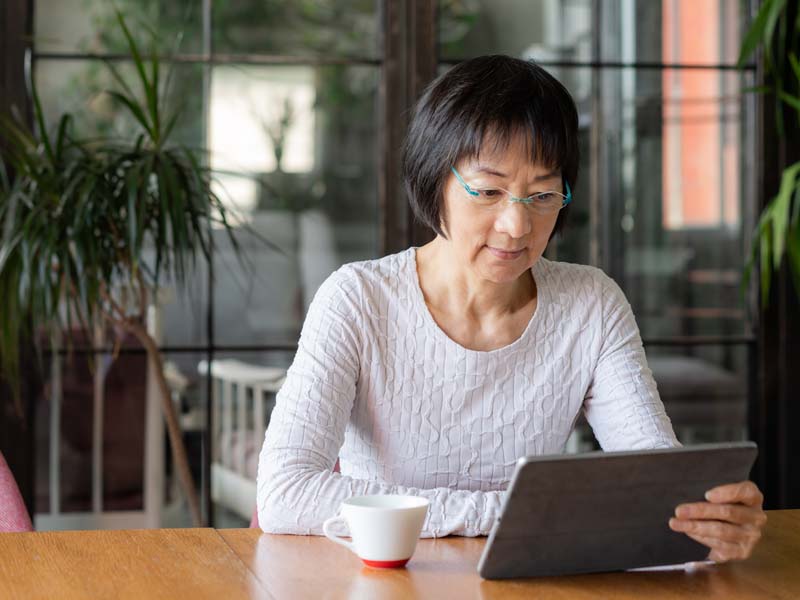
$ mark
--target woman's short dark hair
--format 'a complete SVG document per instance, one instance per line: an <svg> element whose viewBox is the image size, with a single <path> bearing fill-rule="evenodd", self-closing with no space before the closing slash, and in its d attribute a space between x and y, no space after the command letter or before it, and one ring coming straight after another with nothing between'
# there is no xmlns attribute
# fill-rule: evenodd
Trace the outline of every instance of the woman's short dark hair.
<svg viewBox="0 0 800 600"><path fill-rule="evenodd" d="M474 58L458 64L432 82L417 103L403 150L402 175L412 208L417 218L445 238L441 225L444 187L453 167L464 158L477 158L487 134L493 136L500 148L506 147L517 134L524 133L530 152L531 161L549 168L557 168L574 191L579 160L578 117L573 99L562 84L534 62L501 55L491 55ZM560 232L568 210L568 205L560 213L553 232Z"/></svg>

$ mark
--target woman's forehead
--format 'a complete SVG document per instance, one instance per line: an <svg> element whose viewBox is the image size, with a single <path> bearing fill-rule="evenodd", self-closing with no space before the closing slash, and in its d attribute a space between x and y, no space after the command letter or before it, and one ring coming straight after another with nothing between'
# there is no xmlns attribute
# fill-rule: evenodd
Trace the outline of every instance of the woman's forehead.
<svg viewBox="0 0 800 600"><path fill-rule="evenodd" d="M560 172L559 166L543 159L540 152L534 152L532 136L519 133L505 136L490 133L485 136L477 153L463 157L458 161L460 168L471 173L499 177L513 177L521 171L525 171L531 179L538 180L559 176Z"/></svg>
<svg viewBox="0 0 800 600"><path fill-rule="evenodd" d="M560 169L556 166L530 161L529 157L525 157L525 160L516 160L505 157L491 157L482 156L468 158L460 162L459 171L466 175L475 176L485 176L501 178L515 178L521 175L535 182L560 177L561 173Z"/></svg>

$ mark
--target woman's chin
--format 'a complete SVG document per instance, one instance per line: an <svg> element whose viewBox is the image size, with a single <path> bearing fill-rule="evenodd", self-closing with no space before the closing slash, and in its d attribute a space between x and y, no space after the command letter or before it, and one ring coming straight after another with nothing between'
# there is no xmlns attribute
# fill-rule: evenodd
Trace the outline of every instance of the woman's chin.
<svg viewBox="0 0 800 600"><path fill-rule="evenodd" d="M517 265L496 265L498 264L487 265L481 269L482 278L498 284L507 283L512 283L521 277L530 268L525 266L525 262Z"/></svg>

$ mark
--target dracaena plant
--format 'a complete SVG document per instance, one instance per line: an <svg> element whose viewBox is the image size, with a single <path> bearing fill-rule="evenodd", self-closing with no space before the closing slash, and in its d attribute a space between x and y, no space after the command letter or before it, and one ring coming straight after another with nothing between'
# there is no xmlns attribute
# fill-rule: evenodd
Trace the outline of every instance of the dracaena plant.
<svg viewBox="0 0 800 600"><path fill-rule="evenodd" d="M781 137L786 136L787 126L795 131L800 130L800 2L796 0L764 0L751 26L744 37L739 58L739 65L743 66L760 47L765 83L754 90L769 95L775 103L775 127ZM800 161L784 167L778 192L763 209L755 231L751 253L745 269L744 284L749 281L753 266L759 264L762 305L767 303L773 271L779 271L786 256L796 292L800 297Z"/></svg>
<svg viewBox="0 0 800 600"><path fill-rule="evenodd" d="M72 115L62 115L53 131L49 131L35 87L31 84L35 127L32 131L21 120L10 116L2 118L3 150L0 176L0 215L2 242L0 249L0 368L8 381L18 384L20 338L38 339L43 331L66 332L77 326L91 332L102 327L118 344L121 335L133 335L145 349L157 381L176 470L195 525L201 523L199 504L157 343L147 329L145 315L159 287L166 284L183 285L199 258L209 259L212 225L227 230L237 255L240 250L228 220L228 211L211 187L212 175L195 151L173 142L171 136L180 111L166 112L164 83L170 78L160 72L161 64L155 49L144 56L120 13L116 21L127 43L136 74L128 82L113 63L106 63L116 85L109 94L134 120L140 132L128 139L81 139L74 130Z"/></svg>

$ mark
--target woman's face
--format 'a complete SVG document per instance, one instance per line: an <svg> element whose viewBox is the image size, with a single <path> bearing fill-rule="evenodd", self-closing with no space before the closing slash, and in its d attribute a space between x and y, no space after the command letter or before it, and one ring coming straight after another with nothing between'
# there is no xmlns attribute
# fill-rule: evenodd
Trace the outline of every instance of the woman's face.
<svg viewBox="0 0 800 600"><path fill-rule="evenodd" d="M459 266L464 266L481 279L497 283L513 282L529 269L543 254L558 217L558 211L544 215L534 212L529 205L519 202L500 201L496 207L487 207L474 204L461 183L451 172L444 189L444 229ZM518 198L523 198L539 192L552 191L563 192L561 173L541 165L531 164L528 150L522 138L516 138L504 149L497 151L482 151L480 158L461 161L455 167L466 183L473 188L504 188Z"/></svg>

